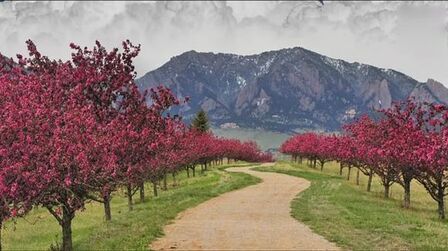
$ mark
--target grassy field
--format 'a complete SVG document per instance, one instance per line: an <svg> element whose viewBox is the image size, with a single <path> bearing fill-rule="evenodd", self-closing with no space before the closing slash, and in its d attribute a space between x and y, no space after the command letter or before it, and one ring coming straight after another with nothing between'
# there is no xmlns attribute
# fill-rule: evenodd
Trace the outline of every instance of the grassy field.
<svg viewBox="0 0 448 251"><path fill-rule="evenodd" d="M149 195L145 203L136 203L132 212L128 212L126 199L123 192L117 192L112 201L112 222L104 222L102 205L95 203L89 203L84 211L77 213L73 223L73 241L75 250L100 250L147 249L149 242L162 235L162 228L173 219L179 212L223 193L259 182L258 178L242 173L228 173L222 170L227 166L221 166L189 180L184 172L180 173L177 178L178 186L172 188L172 181L168 191L161 192L157 198L151 197L151 187L147 187L146 192ZM50 246L60 239L60 228L56 221L46 210L36 209L24 218L18 219L16 223L8 222L3 232L3 242L5 250L48 250Z"/></svg>
<svg viewBox="0 0 448 251"><path fill-rule="evenodd" d="M324 173L310 168L303 164L292 164L285 162L281 162L272 167L257 167L256 170L277 172L305 178L312 182L311 187L300 194L292 203L292 216L308 225L317 233L336 243L343 248L358 250L398 249L423 250L448 250L448 222L437 220L437 204L431 199L422 186L416 183L412 185L411 209L401 208L402 192L401 186L396 185L392 187L390 199L384 199L382 188L377 177L373 182L372 192L366 192L367 177L361 176L360 186L355 185L356 170L352 169L351 181L346 181L345 171L343 177L338 176L338 164L334 163L325 164Z"/></svg>
<svg viewBox="0 0 448 251"><path fill-rule="evenodd" d="M259 145L262 150L266 150L272 148L279 148L282 143L291 136L287 134L269 131L258 129L234 128L223 129L219 128L212 128L215 135L220 136L226 138L236 138L244 141L247 140L251 140L255 141Z"/></svg>

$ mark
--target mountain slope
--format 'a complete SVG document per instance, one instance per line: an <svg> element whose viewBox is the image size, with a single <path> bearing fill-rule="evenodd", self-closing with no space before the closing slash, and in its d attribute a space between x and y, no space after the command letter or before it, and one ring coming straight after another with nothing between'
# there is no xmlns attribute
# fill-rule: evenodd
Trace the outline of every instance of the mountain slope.
<svg viewBox="0 0 448 251"><path fill-rule="evenodd" d="M208 112L211 120L216 126L233 121L241 126L287 132L305 129L338 130L342 124L363 113L370 112L373 108L388 107L393 100L401 100L413 95L425 100L448 103L448 90L441 84L433 80L421 83L402 73L392 70L381 69L373 66L348 62L327 57L299 47L267 52L256 55L244 56L229 54L202 53L190 51L175 57L161 67L146 74L137 81L142 91L160 84L168 85L179 97L190 96L191 100L182 112L187 121L201 107Z"/></svg>

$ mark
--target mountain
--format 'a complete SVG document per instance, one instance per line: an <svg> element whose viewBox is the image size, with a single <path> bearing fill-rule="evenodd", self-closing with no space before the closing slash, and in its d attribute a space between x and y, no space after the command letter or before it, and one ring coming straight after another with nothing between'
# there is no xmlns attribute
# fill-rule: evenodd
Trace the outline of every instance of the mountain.
<svg viewBox="0 0 448 251"><path fill-rule="evenodd" d="M371 112L373 108L385 108L390 106L393 100L402 100L415 95L417 99L448 104L448 89L441 84L431 79L423 83L395 70L380 68L355 62L351 63L329 57L298 47L245 56L230 54L203 53L190 51L172 58L161 67L142 76L137 82L141 91L162 84L171 88L178 97L190 96L190 102L180 112L188 121L199 108L205 109L215 126L236 125L249 128L261 128L275 131L288 132L306 129L331 131L340 129L341 125L366 112Z"/></svg>

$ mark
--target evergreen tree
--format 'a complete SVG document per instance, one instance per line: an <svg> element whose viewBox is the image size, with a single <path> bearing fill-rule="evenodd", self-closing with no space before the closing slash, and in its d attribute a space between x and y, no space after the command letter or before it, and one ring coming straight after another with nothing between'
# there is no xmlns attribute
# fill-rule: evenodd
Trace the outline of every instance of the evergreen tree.
<svg viewBox="0 0 448 251"><path fill-rule="evenodd" d="M197 112L196 116L193 120L192 123L192 127L202 132L207 132L209 129L209 125L208 118L206 112L201 109L201 110Z"/></svg>

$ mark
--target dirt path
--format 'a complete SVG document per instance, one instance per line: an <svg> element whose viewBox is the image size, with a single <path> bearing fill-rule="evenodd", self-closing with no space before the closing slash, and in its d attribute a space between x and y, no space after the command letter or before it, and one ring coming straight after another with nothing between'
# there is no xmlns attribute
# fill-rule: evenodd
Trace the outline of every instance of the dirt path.
<svg viewBox="0 0 448 251"><path fill-rule="evenodd" d="M339 247L313 232L305 225L297 221L290 216L290 204L297 194L307 188L310 184L308 180L282 174L252 171L249 166L226 169L233 172L243 172L263 179L261 183L235 191L227 193L207 201L194 208L189 209L179 215L175 222L165 227L164 231L166 235L152 243L151 249L158 250L205 250L258 250L262 249L267 250L277 249L286 250L335 250Z"/></svg>

